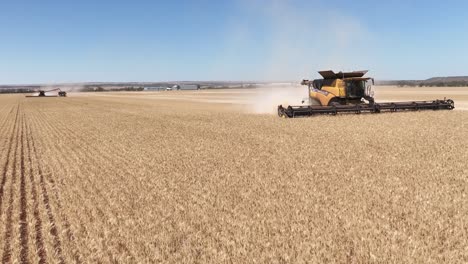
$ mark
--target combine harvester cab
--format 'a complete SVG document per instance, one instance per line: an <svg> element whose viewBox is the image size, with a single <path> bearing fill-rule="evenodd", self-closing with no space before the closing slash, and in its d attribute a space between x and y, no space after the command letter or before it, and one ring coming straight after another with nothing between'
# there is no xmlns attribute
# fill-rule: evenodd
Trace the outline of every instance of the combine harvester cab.
<svg viewBox="0 0 468 264"><path fill-rule="evenodd" d="M308 105L282 107L280 104L277 109L279 117L290 118L328 114L335 115L339 113L353 113L357 114L364 113L371 113L424 110L450 110L454 109L454 101L450 99L423 101L395 102L375 103L372 85L374 84L374 79L369 77L364 77L367 71L342 72L336 73L330 70L319 72L323 78L311 81L307 80L303 80L300 84L308 86L309 100ZM320 105L312 105L313 100Z"/></svg>

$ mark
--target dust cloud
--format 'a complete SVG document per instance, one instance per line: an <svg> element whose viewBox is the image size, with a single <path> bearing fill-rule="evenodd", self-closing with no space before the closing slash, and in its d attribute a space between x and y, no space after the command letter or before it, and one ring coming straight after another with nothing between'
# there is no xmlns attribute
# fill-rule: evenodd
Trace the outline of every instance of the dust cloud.
<svg viewBox="0 0 468 264"><path fill-rule="evenodd" d="M345 70L368 69L371 61L367 58L372 37L369 32L360 22L358 17L340 10L331 9L320 1L311 1L301 4L293 1L253 0L254 1L239 1L247 16L251 15L262 20L261 24L264 41L262 41L263 61L257 66L261 66L246 74L253 79L262 80L274 83L286 83L282 85L274 84L258 90L254 99L256 104L252 108L253 113L276 113L277 105L301 105L301 100L308 97L307 87L299 85L302 79L309 79L320 78L316 71L332 69L336 71ZM255 32L249 32L249 28L244 28L242 24L236 24L236 30L243 32L243 36L252 37ZM246 38L243 43L250 43ZM320 19L326 17L326 20Z"/></svg>
<svg viewBox="0 0 468 264"><path fill-rule="evenodd" d="M54 89L59 89L68 93L71 92L81 92L84 87L83 85L77 84L48 84L44 85L41 85L41 86L39 90L45 91L56 90ZM51 93L57 93L58 91L59 90L55 91L48 92Z"/></svg>
<svg viewBox="0 0 468 264"><path fill-rule="evenodd" d="M347 71L373 68L374 60L373 56L375 37L361 21L360 14L355 14L348 11L331 7L323 1L308 1L304 2L271 0L239 0L239 6L246 21L250 21L253 25L236 20L232 22L232 28L227 30L226 38L232 41L232 35L236 35L235 41L229 43L226 52L234 54L234 56L228 56L227 59L253 53L257 54L259 60L253 64L258 67L252 68L246 65L244 72L236 73L242 79L261 80L275 82L294 81L298 82L302 79L309 79L315 76L317 71L331 69L337 71ZM242 32L242 34L233 34L236 32ZM222 61L223 66L228 62ZM252 39L259 39L254 43Z"/></svg>
<svg viewBox="0 0 468 264"><path fill-rule="evenodd" d="M307 87L299 85L293 84L273 84L260 88L256 89L256 93L252 94L250 112L258 114L275 114L277 110L277 106L280 105L286 106L291 105L303 105L302 100L306 98L305 104L309 103L307 99L308 95Z"/></svg>

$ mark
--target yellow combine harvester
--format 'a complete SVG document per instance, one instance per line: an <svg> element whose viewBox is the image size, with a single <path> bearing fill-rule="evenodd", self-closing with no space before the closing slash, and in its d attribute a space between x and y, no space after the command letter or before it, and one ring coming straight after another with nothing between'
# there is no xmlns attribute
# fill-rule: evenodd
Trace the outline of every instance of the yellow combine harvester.
<svg viewBox="0 0 468 264"><path fill-rule="evenodd" d="M359 114L364 112L377 113L386 111L390 112L403 111L430 110L439 110L443 109L450 110L454 109L454 101L450 99L426 101L396 102L378 103L374 101L372 85L374 84L374 79L370 77L363 77L368 71L341 72L337 73L330 70L318 72L324 78L311 81L307 80L303 80L300 84L308 86L309 97L307 105L282 107L282 105L278 105L278 114L280 117L289 118L318 115L323 114L354 113ZM313 105L314 102L320 105Z"/></svg>

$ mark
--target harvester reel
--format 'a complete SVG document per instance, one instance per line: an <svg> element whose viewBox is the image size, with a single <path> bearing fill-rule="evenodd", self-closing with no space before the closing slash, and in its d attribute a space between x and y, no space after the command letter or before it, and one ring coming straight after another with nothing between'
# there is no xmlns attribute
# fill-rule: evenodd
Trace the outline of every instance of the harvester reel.
<svg viewBox="0 0 468 264"><path fill-rule="evenodd" d="M285 109L282 105L278 106L278 115L281 117L294 118L299 117L319 115L336 115L340 113L352 113L356 114L367 113L395 112L406 111L435 110L451 110L455 108L453 100L449 99L445 100L427 101L399 102L380 103L351 105L336 105L334 104L330 106L289 106Z"/></svg>
<svg viewBox="0 0 468 264"><path fill-rule="evenodd" d="M277 113L278 111L278 116L282 118L287 118L288 116L286 115L285 110L282 106L281 104L279 107L278 105Z"/></svg>

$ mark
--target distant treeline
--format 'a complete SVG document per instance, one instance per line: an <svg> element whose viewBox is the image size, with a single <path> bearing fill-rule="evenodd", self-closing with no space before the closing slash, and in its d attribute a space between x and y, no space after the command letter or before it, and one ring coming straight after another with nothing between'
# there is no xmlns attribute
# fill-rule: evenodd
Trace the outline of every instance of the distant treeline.
<svg viewBox="0 0 468 264"><path fill-rule="evenodd" d="M377 81L376 85L385 85L403 87L468 87L468 77L436 77L425 80L405 80L383 81ZM68 92L70 91L77 92L97 92L120 91L143 91L147 87L152 87L146 83L143 86L143 83L96 83L92 84L88 83L83 85L73 85L73 87L66 85L61 86L57 85L53 86ZM268 85L268 83L246 83L224 82L200 82L199 85L200 89L239 89L260 88ZM44 87L37 85L14 86L4 85L0 85L0 93L8 93L12 94L17 93L36 93L42 89L50 89L51 87L44 88ZM173 83L148 83L159 87L173 87Z"/></svg>
<svg viewBox="0 0 468 264"><path fill-rule="evenodd" d="M390 85L402 87L404 86L415 87L468 87L468 76L452 76L450 77L434 77L429 79L423 80L404 80L382 81L378 81L377 84L382 85Z"/></svg>
<svg viewBox="0 0 468 264"><path fill-rule="evenodd" d="M7 88L1 88L0 91L0 93L10 94L21 93L30 93L34 92L34 91L26 89L19 88L15 89Z"/></svg>
<svg viewBox="0 0 468 264"><path fill-rule="evenodd" d="M456 87L468 87L468 80L450 81L414 81L410 80L408 81L381 81L376 83L379 85L389 85L403 87Z"/></svg>
<svg viewBox="0 0 468 264"><path fill-rule="evenodd" d="M114 87L110 88L110 87L105 88L101 86L86 86L81 89L80 88L80 92L95 92L122 91L143 91L144 89L144 87L117 87L119 88Z"/></svg>
<svg viewBox="0 0 468 264"><path fill-rule="evenodd" d="M111 87L107 87L105 88L101 86L86 86L79 89L73 89L73 91L78 92L100 92L119 91L143 91L145 87ZM0 88L0 93L6 94L27 93L36 93L40 90L39 88L35 89L23 88ZM63 90L67 91L67 88Z"/></svg>
<svg viewBox="0 0 468 264"><path fill-rule="evenodd" d="M243 82L203 81L199 82L191 81L182 81L178 82L125 82L121 83L117 82L100 82L78 83L63 84L43 85L0 85L0 93L34 93L40 90L48 90L52 88L59 88L65 91L82 92L94 92L117 91L143 91L145 87L173 87L176 85L199 85L200 89L219 89L242 88L254 88L267 83L257 82Z"/></svg>

